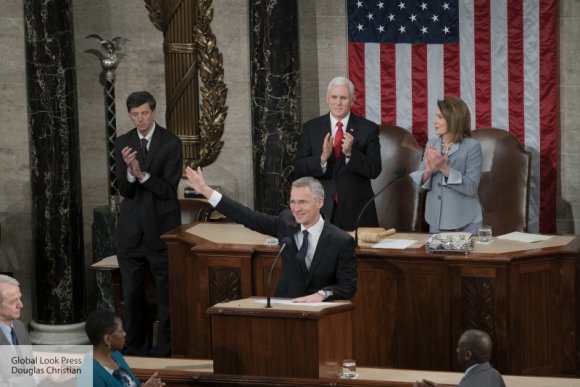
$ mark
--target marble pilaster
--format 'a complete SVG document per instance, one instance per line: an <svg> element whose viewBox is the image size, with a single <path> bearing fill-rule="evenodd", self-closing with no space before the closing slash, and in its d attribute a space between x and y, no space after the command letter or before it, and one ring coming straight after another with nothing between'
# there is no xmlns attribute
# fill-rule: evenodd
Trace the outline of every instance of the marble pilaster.
<svg viewBox="0 0 580 387"><path fill-rule="evenodd" d="M299 64L298 13L296 0L279 1L273 0L250 0L250 49L252 104L251 104L255 194L254 209L268 213L275 214L287 206L289 189L293 171L292 164L295 154L300 131L300 81Z"/></svg>
<svg viewBox="0 0 580 387"><path fill-rule="evenodd" d="M42 326L69 325L74 332L79 330L78 323L84 319L84 254L79 145L74 38L72 11L72 0L47 0L43 2L24 0L26 62L32 203L32 224L35 248L36 272L36 309L33 318L40 331ZM37 342L47 343L46 339L37 338Z"/></svg>
<svg viewBox="0 0 580 387"><path fill-rule="evenodd" d="M94 220L92 226L93 258L93 262L97 262L102 259L116 254L116 236L115 234L118 216L118 209L113 209L109 206L100 206L94 209L93 214ZM113 290L113 280L111 271L95 271L96 284L97 288L97 309L105 309L115 311L115 306Z"/></svg>

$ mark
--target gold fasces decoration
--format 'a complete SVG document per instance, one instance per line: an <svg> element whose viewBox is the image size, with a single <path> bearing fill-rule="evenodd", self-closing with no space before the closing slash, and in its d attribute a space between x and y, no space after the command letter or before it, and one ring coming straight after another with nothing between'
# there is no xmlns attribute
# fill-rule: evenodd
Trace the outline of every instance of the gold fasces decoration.
<svg viewBox="0 0 580 387"><path fill-rule="evenodd" d="M210 24L213 18L212 0L144 0L150 19L154 26L164 33L164 49L166 65L167 122L168 128L181 138L185 165L195 167L208 165L215 161L223 146L222 138L228 109L226 105L227 89L224 82L223 59L217 47L215 35L211 31ZM202 99L199 104L199 95Z"/></svg>
<svg viewBox="0 0 580 387"><path fill-rule="evenodd" d="M161 0L145 0L145 5L146 9L149 13L149 18L152 23L155 27L161 31L164 31L166 22L165 21L162 12L162 7Z"/></svg>
<svg viewBox="0 0 580 387"><path fill-rule="evenodd" d="M198 5L197 22L194 28L194 37L195 51L199 72L199 76L203 84L200 88L200 93L202 97L201 114L199 125L201 140L198 158L188 162L193 167L209 165L215 161L225 143L221 140L224 130L224 125L228 109L226 105L227 89L224 81L223 58L217 47L215 35L211 31L210 24L213 17L213 11L211 7L211 0L199 0Z"/></svg>

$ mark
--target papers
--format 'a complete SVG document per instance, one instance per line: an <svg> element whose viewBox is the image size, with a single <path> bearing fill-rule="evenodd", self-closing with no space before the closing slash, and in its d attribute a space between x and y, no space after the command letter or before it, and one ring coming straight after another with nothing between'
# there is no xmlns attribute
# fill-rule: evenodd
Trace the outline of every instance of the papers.
<svg viewBox="0 0 580 387"><path fill-rule="evenodd" d="M390 249L405 249L410 246L417 242L416 240L398 239L385 239L376 244L372 246L373 248Z"/></svg>
<svg viewBox="0 0 580 387"><path fill-rule="evenodd" d="M514 232L506 234L497 237L497 239L501 239L508 240L530 243L544 241L553 238L552 236L548 236L544 235L534 234L518 232Z"/></svg>
<svg viewBox="0 0 580 387"><path fill-rule="evenodd" d="M285 299L271 298L271 305L277 304L284 305L305 306L327 306L330 304L325 302L309 303L300 303L294 302L293 303L291 299ZM252 301L252 302L265 305L267 304L267 299L257 299Z"/></svg>

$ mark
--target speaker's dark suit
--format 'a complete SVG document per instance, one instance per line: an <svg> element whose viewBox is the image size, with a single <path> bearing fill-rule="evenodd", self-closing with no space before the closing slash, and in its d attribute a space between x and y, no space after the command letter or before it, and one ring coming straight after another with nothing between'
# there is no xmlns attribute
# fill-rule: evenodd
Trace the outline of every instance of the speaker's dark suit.
<svg viewBox="0 0 580 387"><path fill-rule="evenodd" d="M304 124L296 158L294 164L296 178L307 176L311 176L319 179L325 189L325 200L322 212L327 220L331 219L335 191L338 195L337 209L342 229L353 230L357 227L356 220L362 208L374 195L370 180L376 178L380 173L382 169L379 138L379 129L377 124L351 113L348 122L344 127L345 131L352 134L354 138L351 157L347 164L343 153L336 161L333 153L327 161L326 171L323 173L320 161L324 137L331 132L331 126L330 113L309 121ZM378 226L378 221L375 205L372 203L361 216L360 226Z"/></svg>
<svg viewBox="0 0 580 387"><path fill-rule="evenodd" d="M498 371L492 367L489 362L485 362L478 365L462 378L458 387L506 387L502 377Z"/></svg>
<svg viewBox="0 0 580 387"><path fill-rule="evenodd" d="M0 358L0 385L5 385L24 386L37 386L36 382L32 376L24 374L12 376L13 372L12 367L15 365L11 362L15 355L14 349L10 347L11 343L1 330L0 333ZM24 324L18 320L14 320L13 325L14 331L20 345L31 345L28 333ZM25 356L32 359L32 352L30 348L21 352L21 356ZM22 370L28 370L32 367L29 365L16 365Z"/></svg>
<svg viewBox="0 0 580 387"><path fill-rule="evenodd" d="M333 291L333 299L349 299L355 294L357 286L357 264L354 249L354 241L351 236L328 222L325 222L309 270L296 257L297 249L294 236L301 229L290 210L285 209L277 217L253 211L227 197L223 196L216 208L220 213L249 228L258 232L277 237L281 244L284 238L290 238L292 242L282 254L282 269L275 294L278 297L294 298L311 294L323 289Z"/></svg>
<svg viewBox="0 0 580 387"><path fill-rule="evenodd" d="M126 343L130 353L140 354L147 350L147 330L145 313L145 301L143 285L144 267L147 260L156 282L159 329L157 352L166 355L170 350L169 295L166 244L159 238L162 234L180 225L180 209L177 194L177 187L182 175L182 163L181 142L178 137L156 124L151 140L146 160L144 159L137 130L133 129L127 133L117 138L115 151L116 157L116 174L119 184L119 190L123 198L117 225L117 254L122 277L125 314ZM137 181L130 183L127 177L127 167L121 154L122 149L127 146L138 151L138 158L142 171L150 173L149 179L143 183Z"/></svg>

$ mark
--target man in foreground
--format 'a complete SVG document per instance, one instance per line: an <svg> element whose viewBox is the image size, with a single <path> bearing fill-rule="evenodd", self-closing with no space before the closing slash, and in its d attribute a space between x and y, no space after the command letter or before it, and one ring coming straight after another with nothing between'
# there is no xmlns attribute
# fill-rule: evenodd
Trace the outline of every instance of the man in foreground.
<svg viewBox="0 0 580 387"><path fill-rule="evenodd" d="M491 357L492 347L491 339L487 333L475 329L471 329L462 334L458 342L457 351L458 360L460 367L466 372L457 387L506 387L503 379L499 372L490 365L489 361ZM414 387L437 386L437 384L428 380L414 383Z"/></svg>
<svg viewBox="0 0 580 387"><path fill-rule="evenodd" d="M310 177L302 178L293 182L290 195L290 209L283 210L278 216L274 216L256 212L225 196L214 190L206 184L201 168L194 170L188 167L186 171L189 185L208 200L220 213L253 230L276 237L281 242L288 239L289 244L282 254L282 268L275 294L278 297L292 298L296 302L318 302L330 299L349 299L355 294L357 285L357 265L354 250L354 241L351 236L323 219L319 212L324 200L324 191L320 182Z"/></svg>

